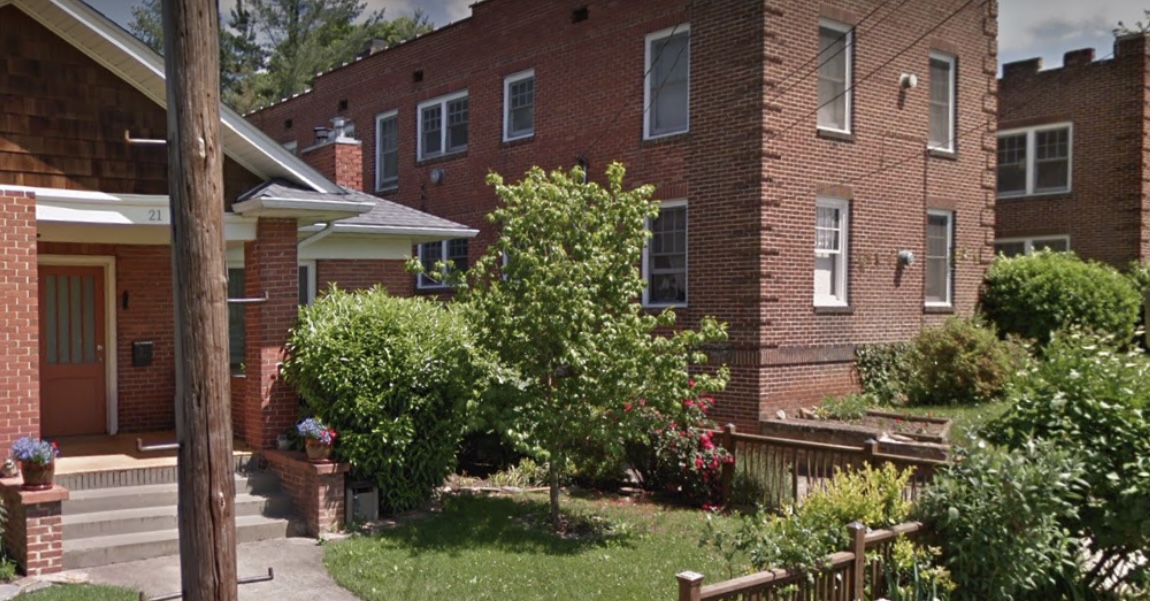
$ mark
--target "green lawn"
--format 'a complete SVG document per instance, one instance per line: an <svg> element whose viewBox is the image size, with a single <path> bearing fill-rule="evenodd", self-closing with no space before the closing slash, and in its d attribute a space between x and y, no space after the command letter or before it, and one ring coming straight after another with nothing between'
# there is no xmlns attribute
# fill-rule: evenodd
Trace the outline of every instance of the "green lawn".
<svg viewBox="0 0 1150 601"><path fill-rule="evenodd" d="M885 408L883 409L913 415L931 415L937 417L947 417L954 420L951 427L950 436L951 443L962 444L975 431L981 426L1003 414L1009 407L1009 403L1005 401L1000 401L974 406L944 406L912 407L902 406L895 408Z"/></svg>
<svg viewBox="0 0 1150 601"><path fill-rule="evenodd" d="M678 509L611 496L600 499L563 498L564 510L582 521L580 536L562 537L552 533L545 524L547 515L546 495L519 495L515 497L448 497L442 512L372 536L360 536L330 545L325 552L324 565L339 584L365 600L409 600L413 599L514 601L560 599L628 601L676 598L676 573L688 569L707 574L709 583L724 579L727 571L721 560L698 545L706 515L700 510Z"/></svg>
<svg viewBox="0 0 1150 601"><path fill-rule="evenodd" d="M91 585L54 585L46 589L21 595L17 599L17 601L138 601L139 593L126 588Z"/></svg>

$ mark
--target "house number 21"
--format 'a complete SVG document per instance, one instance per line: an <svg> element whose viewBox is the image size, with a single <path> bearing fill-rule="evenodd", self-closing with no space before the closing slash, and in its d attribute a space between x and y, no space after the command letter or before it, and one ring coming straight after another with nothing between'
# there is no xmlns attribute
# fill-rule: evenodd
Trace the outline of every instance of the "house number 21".
<svg viewBox="0 0 1150 601"><path fill-rule="evenodd" d="M163 214L162 210L158 209L148 209L147 220L149 222L163 222Z"/></svg>

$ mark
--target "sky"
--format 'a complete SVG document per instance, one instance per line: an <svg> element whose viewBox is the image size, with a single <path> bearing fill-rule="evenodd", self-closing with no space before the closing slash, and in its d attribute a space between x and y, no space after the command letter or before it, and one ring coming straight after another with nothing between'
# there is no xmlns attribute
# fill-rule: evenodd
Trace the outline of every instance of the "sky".
<svg viewBox="0 0 1150 601"><path fill-rule="evenodd" d="M1111 52L1113 44L1113 30L1120 21L1132 26L1137 21L1145 21L1143 8L1150 9L1150 0L999 0L999 53L1000 63L1041 56L1045 69L1061 66L1063 52L1088 47L1096 48L1096 58L1103 58ZM471 0L366 0L370 9L386 8L386 14L391 17L407 14L420 7L437 27L469 16ZM87 0L92 6L125 26L130 18L130 7L137 2L133 0ZM235 0L220 0L223 14L230 9Z"/></svg>

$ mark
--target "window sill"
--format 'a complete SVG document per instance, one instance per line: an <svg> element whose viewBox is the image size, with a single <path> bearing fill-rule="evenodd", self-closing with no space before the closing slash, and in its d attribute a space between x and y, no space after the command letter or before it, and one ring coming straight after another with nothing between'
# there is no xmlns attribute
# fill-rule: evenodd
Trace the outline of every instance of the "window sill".
<svg viewBox="0 0 1150 601"><path fill-rule="evenodd" d="M848 142L856 142L856 137L854 132L821 128L816 128L816 135L821 138L830 140Z"/></svg>
<svg viewBox="0 0 1150 601"><path fill-rule="evenodd" d="M814 315L854 315L854 307L847 305L815 305L813 309Z"/></svg>
<svg viewBox="0 0 1150 601"><path fill-rule="evenodd" d="M1072 198L1072 191L1066 190L1067 191L1048 192L1029 194L1012 194L1003 196L1001 195L996 196L996 201L1003 201L1010 202L1017 201L1040 200L1046 201L1053 200L1064 200Z"/></svg>
<svg viewBox="0 0 1150 601"><path fill-rule="evenodd" d="M375 190L375 194L385 194L398 192L399 187L397 183L378 188Z"/></svg>
<svg viewBox="0 0 1150 601"><path fill-rule="evenodd" d="M937 148L928 148L928 153L930 157L940 159L953 161L957 161L958 158L956 150L949 150Z"/></svg>
<svg viewBox="0 0 1150 601"><path fill-rule="evenodd" d="M924 305L923 312L925 314L938 314L942 315L949 314L953 314L956 312L953 305L945 305L939 304L937 305Z"/></svg>
<svg viewBox="0 0 1150 601"><path fill-rule="evenodd" d="M641 308L646 311L655 312L660 312L666 309L679 310L683 310L688 308L688 304L684 303L668 304L648 304L644 303Z"/></svg>
<svg viewBox="0 0 1150 601"><path fill-rule="evenodd" d="M447 153L424 158L417 161L416 165L420 167L449 161L450 160L460 158L466 158L468 154L468 148Z"/></svg>
<svg viewBox="0 0 1150 601"><path fill-rule="evenodd" d="M501 144L503 148L508 148L523 145L534 141L535 137L534 132L532 134L505 139L504 138Z"/></svg>
<svg viewBox="0 0 1150 601"><path fill-rule="evenodd" d="M652 137L644 137L642 141L642 146L655 146L668 143L672 143L688 139L690 134L689 129L685 131L660 135Z"/></svg>

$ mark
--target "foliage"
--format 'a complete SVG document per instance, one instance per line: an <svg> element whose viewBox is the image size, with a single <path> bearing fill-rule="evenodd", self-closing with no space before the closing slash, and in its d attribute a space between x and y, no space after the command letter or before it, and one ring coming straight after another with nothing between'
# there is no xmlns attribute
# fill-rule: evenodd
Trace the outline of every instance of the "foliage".
<svg viewBox="0 0 1150 601"><path fill-rule="evenodd" d="M1138 291L1143 291L1150 290L1150 261L1139 262L1133 260L1128 267L1126 274Z"/></svg>
<svg viewBox="0 0 1150 601"><path fill-rule="evenodd" d="M613 495L598 498L564 497L564 511L576 521L600 526L557 536L547 525L548 502L544 495L519 494L495 497L444 497L444 511L368 535L324 546L324 565L338 584L361 599L375 601L402 601L432 599L483 601L540 601L558 599L609 599L613 601L645 601L676 598L677 590L674 574L688 567L706 573L709 580L722 573L722 560L696 545L706 516L702 511L671 508Z"/></svg>
<svg viewBox="0 0 1150 601"><path fill-rule="evenodd" d="M1046 349L1043 362L1030 369L1012 393L1013 408L986 429L991 438L1014 448L1024 448L1033 437L1078 453L1090 468L1084 477L1088 486L1086 495L1078 501L1078 512L1063 519L1070 529L1086 531L1100 560L1088 577L1088 586L1109 588L1123 583L1123 577L1112 573L1122 562L1134 559L1139 551L1150 548L1150 423L1145 412L1150 408L1150 357L1139 351L1119 351L1114 339L1075 331L1057 335Z"/></svg>
<svg viewBox="0 0 1150 601"><path fill-rule="evenodd" d="M882 405L900 405L905 402L907 385L915 371L910 358L914 350L910 343L901 342L860 345L856 351L856 365L863 391L873 396Z"/></svg>
<svg viewBox="0 0 1150 601"><path fill-rule="evenodd" d="M962 600L1000 599L1004 601L1043 598L1038 592L1050 590L1068 570L1074 570L1076 545L1074 535L1059 520L1077 516L1075 500L1084 466L1079 458L1055 444L1027 442L1010 451L983 443L966 450L958 450L956 459L939 472L916 506L916 512L936 536L943 550L945 563L958 586L954 598Z"/></svg>
<svg viewBox="0 0 1150 601"><path fill-rule="evenodd" d="M876 404L875 400L869 393L852 393L839 397L827 397L823 399L814 411L816 417L820 419L828 419L849 422L861 420L866 416L869 409Z"/></svg>
<svg viewBox="0 0 1150 601"><path fill-rule="evenodd" d="M608 167L606 187L585 180L581 171L546 173L536 166L519 184L507 185L497 173L487 176L501 203L489 217L502 233L458 284L461 299L469 308L482 341L501 361L500 383L481 407L487 420L535 457L551 466L552 523L559 523L558 483L568 455L577 457L583 448L610 448L619 457L624 441L638 437L630 420L613 420L621 404L640 400L667 412L688 395L688 366L706 361L705 344L726 339L725 328L710 318L702 318L696 330L681 327L666 335L655 330L674 326L674 313L667 309L656 316L644 311L639 302L645 284L640 269L643 246L649 234L645 223L658 214L658 204L648 200L654 190L648 185L629 191L623 188L624 168L617 163ZM720 389L726 381L726 369L693 375L701 393ZM420 273L424 267L414 258L408 267Z"/></svg>
<svg viewBox="0 0 1150 601"><path fill-rule="evenodd" d="M325 446L329 446L333 445L338 433L335 430L326 426L319 420L313 417L309 417L297 424L297 431L300 437L305 439L318 441L318 443Z"/></svg>
<svg viewBox="0 0 1150 601"><path fill-rule="evenodd" d="M1049 341L1053 332L1073 325L1112 335L1123 343L1131 341L1141 308L1141 297L1129 280L1112 267L1095 262L1084 262L1071 253L1041 252L1015 257L998 257L987 273L981 303L983 312L1002 334L1013 334L1038 341L1042 346Z"/></svg>
<svg viewBox="0 0 1150 601"><path fill-rule="evenodd" d="M17 598L21 601L137 601L140 593L126 588L112 586L81 584L55 584L49 587L22 594Z"/></svg>
<svg viewBox="0 0 1150 601"><path fill-rule="evenodd" d="M287 382L296 389L319 420L340 432L340 443L335 449L336 457L351 464L357 476L372 478L379 484L382 504L393 510L409 509L424 501L455 465L454 452L461 436L467 405L480 395L487 378L486 362L460 312L427 299L390 297L379 287L351 294L334 288L310 306L301 307L299 321L292 331L283 368Z"/></svg>
<svg viewBox="0 0 1150 601"><path fill-rule="evenodd" d="M8 558L0 551L0 583L4 583L15 579L17 575L17 568L16 563Z"/></svg>
<svg viewBox="0 0 1150 601"><path fill-rule="evenodd" d="M539 464L530 458L526 456L517 464L491 475L489 481L493 486L526 488L546 485L549 468L546 464Z"/></svg>
<svg viewBox="0 0 1150 601"><path fill-rule="evenodd" d="M1000 340L992 327L987 327L976 320L950 318L941 327L924 329L914 340L911 361L915 374L911 379L907 390L909 402L915 405L975 405L1000 399L1004 395L1009 381L1023 364L1027 355L1025 349L1010 340Z"/></svg>
<svg viewBox="0 0 1150 601"><path fill-rule="evenodd" d="M60 454L57 443L30 436L23 436L11 444L10 453L13 459L18 462L45 465L52 463Z"/></svg>
<svg viewBox="0 0 1150 601"><path fill-rule="evenodd" d="M899 538L892 544L890 556L884 558L867 556L872 561L882 559L882 577L884 581L886 592L885 598L891 601L937 601L948 598L956 586L949 571L945 567L937 565L937 558L942 551L936 547L923 547L906 538Z"/></svg>

